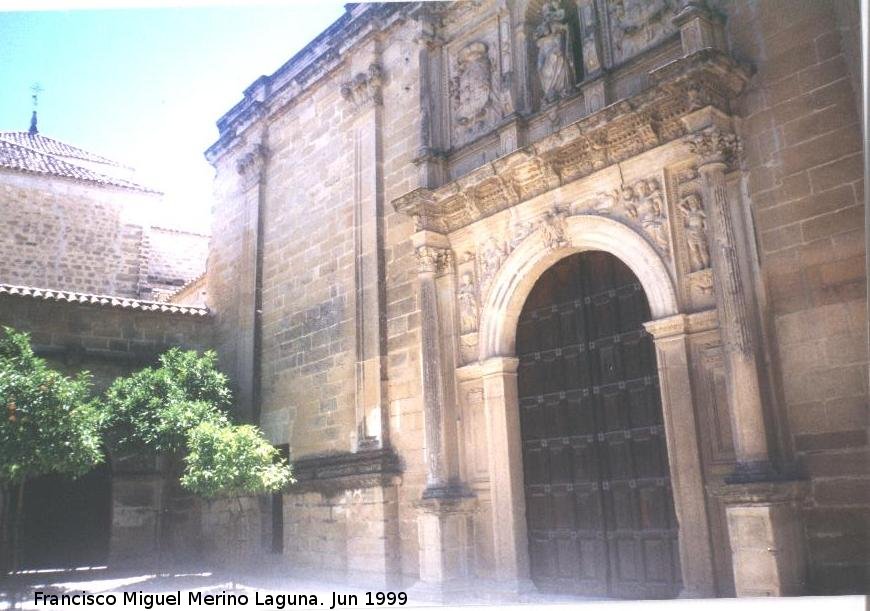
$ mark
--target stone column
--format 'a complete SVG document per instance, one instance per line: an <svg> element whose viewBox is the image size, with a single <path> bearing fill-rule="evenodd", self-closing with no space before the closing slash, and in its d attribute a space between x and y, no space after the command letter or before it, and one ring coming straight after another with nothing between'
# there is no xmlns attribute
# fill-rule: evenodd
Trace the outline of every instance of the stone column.
<svg viewBox="0 0 870 611"><path fill-rule="evenodd" d="M679 528L678 538L683 587L680 597L714 597L717 593L714 570L712 543L705 494L697 419L695 412L688 356L688 333L705 331L716 325L714 311L687 315L681 314L646 323L645 328L654 338L657 360L675 511Z"/></svg>
<svg viewBox="0 0 870 611"><path fill-rule="evenodd" d="M529 576L528 540L523 483L522 446L520 429L517 381L518 358L513 357L493 357L481 363L488 439L490 481L495 565L495 575L500 589L507 593L519 594L534 589Z"/></svg>
<svg viewBox="0 0 870 611"><path fill-rule="evenodd" d="M744 241L737 232L735 218L739 218L727 198L725 172L739 153L739 144L735 135L707 112L699 110L698 117L706 122L690 136L689 143L698 160L709 224L710 251L726 376L726 385L736 460L735 470L714 493L722 497L725 504L736 591L739 596L798 594L803 591L805 566L798 509L802 487L776 471L772 465L759 381L757 357L765 349L755 332L747 297L738 249Z"/></svg>
<svg viewBox="0 0 870 611"><path fill-rule="evenodd" d="M421 373L425 442L426 488L417 504L420 559L420 582L413 588L417 595L438 600L448 600L466 593L471 572L471 512L473 508L473 496L460 481L456 439L454 395L451 364L455 360L446 353L450 346L442 328L444 319L452 314L453 304L439 304L439 284L436 277L450 274L453 267L452 254L446 236L422 230L413 236L418 262L418 293L421 321ZM446 327L452 331L452 325Z"/></svg>
<svg viewBox="0 0 870 611"><path fill-rule="evenodd" d="M341 91L352 115L351 137L354 157L353 173L354 284L355 398L357 433L355 450L377 449L386 445L387 428L383 425L387 417L384 362L386 338L384 316L385 310L383 244L383 193L381 129L382 117L382 72L379 63L371 63L365 72L360 72L351 80L342 84Z"/></svg>
<svg viewBox="0 0 870 611"><path fill-rule="evenodd" d="M746 295L738 250L740 243L735 228L735 212L727 199L725 173L730 163L736 159L739 145L735 133L713 126L694 133L690 138L690 145L697 156L708 217L710 252L726 372L726 386L732 423L737 464L731 479L738 481L767 480L775 475L771 465L757 364L758 339L755 335Z"/></svg>

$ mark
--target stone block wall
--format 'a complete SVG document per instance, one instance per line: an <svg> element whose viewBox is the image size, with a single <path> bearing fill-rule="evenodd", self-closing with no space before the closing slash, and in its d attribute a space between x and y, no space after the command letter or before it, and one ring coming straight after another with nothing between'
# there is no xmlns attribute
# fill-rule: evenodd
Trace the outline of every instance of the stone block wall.
<svg viewBox="0 0 870 611"><path fill-rule="evenodd" d="M139 297L141 226L141 214L156 202L157 195L112 187L87 185L66 179L31 175L3 170L0 182L0 215L5 229L0 239L0 283L131 297Z"/></svg>
<svg viewBox="0 0 870 611"><path fill-rule="evenodd" d="M809 589L817 593L864 591L870 563L868 517L870 510L870 462L867 457L868 367L865 252L861 133L853 71L860 61L854 39L853 25L841 14L857 14L857 2L774 1L722 3L732 54L756 67L740 109L746 166L743 187L754 219L760 270L767 297L765 312L773 347L771 354L778 401L783 405L791 435L787 440L804 473L812 479L812 490L804 512L810 568Z"/></svg>

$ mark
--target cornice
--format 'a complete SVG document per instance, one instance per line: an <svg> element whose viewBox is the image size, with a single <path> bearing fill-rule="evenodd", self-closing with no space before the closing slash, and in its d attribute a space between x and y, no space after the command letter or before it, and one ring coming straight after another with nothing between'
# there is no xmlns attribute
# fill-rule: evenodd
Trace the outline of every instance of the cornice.
<svg viewBox="0 0 870 611"><path fill-rule="evenodd" d="M534 144L518 149L436 189L418 188L392 201L394 209L414 217L417 228L446 234L596 171L687 135L688 130L682 118L702 108L710 106L730 114L730 100L741 92L748 78L748 72L723 52L712 49L705 49L662 66L650 74L651 87L634 97L614 103L565 127Z"/></svg>
<svg viewBox="0 0 870 611"><path fill-rule="evenodd" d="M213 164L234 147L239 136L260 119L268 118L306 91L315 83L341 65L347 55L372 33L379 31L408 15L417 3L403 2L386 3L368 3L348 4L344 14L270 76L260 76L244 92L244 98L218 120L219 139L204 152L207 160Z"/></svg>

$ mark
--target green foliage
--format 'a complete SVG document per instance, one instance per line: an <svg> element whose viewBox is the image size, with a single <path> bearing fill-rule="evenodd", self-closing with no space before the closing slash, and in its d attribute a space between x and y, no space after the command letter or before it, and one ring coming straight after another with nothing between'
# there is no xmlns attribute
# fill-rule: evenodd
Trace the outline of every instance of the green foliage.
<svg viewBox="0 0 870 611"><path fill-rule="evenodd" d="M187 489L207 497L263 493L279 490L292 480L290 468L255 426L233 426L225 413L232 401L226 377L216 369L217 358L215 352L198 353L174 348L162 354L159 367L143 369L128 376L116 379L105 394L105 406L110 429L109 437L112 448L121 452L188 452L185 458L186 468L180 483Z"/></svg>
<svg viewBox="0 0 870 611"><path fill-rule="evenodd" d="M111 429L109 437L112 447L122 452L135 452L148 449L159 452L171 452L183 449L187 440L187 431L202 422L226 423L224 411L231 403L226 377L215 369L216 357L214 352L198 353L174 348L161 355L159 368L148 367L125 377L117 378L105 394L105 406Z"/></svg>
<svg viewBox="0 0 870 611"><path fill-rule="evenodd" d="M281 458L278 452L263 436L258 428L248 425L231 425L212 422L204 422L190 430L188 437L188 452L185 458L186 468L181 480L182 486L196 494L209 498L220 496L237 496L279 491L292 481L291 470L285 459Z"/></svg>
<svg viewBox="0 0 870 611"><path fill-rule="evenodd" d="M75 476L83 474L102 461L101 432L104 424L103 415L97 404L90 399L91 377L87 371L71 378L49 368L45 361L34 354L27 334L4 327L0 336L0 398L3 408L0 418L0 482L18 483L28 478L50 473L60 473Z"/></svg>

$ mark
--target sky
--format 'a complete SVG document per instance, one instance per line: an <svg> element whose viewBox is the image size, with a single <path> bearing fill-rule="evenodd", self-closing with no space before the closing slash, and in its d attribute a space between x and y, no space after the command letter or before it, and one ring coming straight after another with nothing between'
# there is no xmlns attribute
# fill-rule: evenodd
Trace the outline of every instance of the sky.
<svg viewBox="0 0 870 611"><path fill-rule="evenodd" d="M0 0L0 131L28 130L32 108L31 88L35 82L41 86L37 108L40 133L137 168L136 180L165 192L166 208L157 223L207 230L214 172L202 154L218 137L216 121L242 98L243 90L262 74L271 74L344 12L344 3L327 0L298 0L257 4L239 4L176 0L174 9L159 0L159 8L130 8L131 1L72 0L78 10L17 10L71 5L43 0L20 2Z"/></svg>

